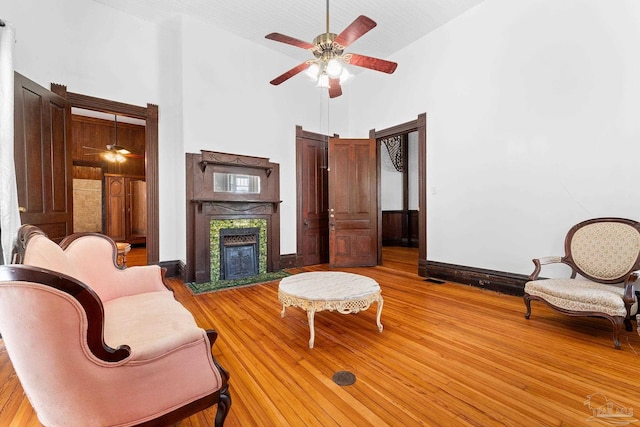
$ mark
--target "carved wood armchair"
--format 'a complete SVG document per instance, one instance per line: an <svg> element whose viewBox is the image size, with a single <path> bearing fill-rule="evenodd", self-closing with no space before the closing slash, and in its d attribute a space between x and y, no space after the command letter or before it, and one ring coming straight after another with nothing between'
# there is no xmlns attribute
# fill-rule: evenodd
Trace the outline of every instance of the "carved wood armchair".
<svg viewBox="0 0 640 427"><path fill-rule="evenodd" d="M613 325L613 339L615 348L620 349L619 335L624 325L628 331L632 330L631 317L637 313L638 306L634 285L639 276L640 262L640 223L632 220L620 218L597 218L584 221L572 227L565 238L565 255L533 259L535 268L524 288L525 318L530 319L532 300L542 301L557 311L572 316L594 316L609 319ZM571 278L558 278L540 279L539 275L543 265L562 263L572 268Z"/></svg>
<svg viewBox="0 0 640 427"><path fill-rule="evenodd" d="M0 330L9 356L24 390L42 423L48 426L95 426L166 425L171 424L213 405L218 404L215 425L222 426L231 404L228 388L228 374L212 356L211 347L217 336L216 331L205 331L197 326L192 315L175 298L164 282L164 273L158 266L120 267L116 264L117 250L113 240L103 235L86 232L70 236L58 245L47 238L37 227L27 225L20 228L15 255L18 264L0 266Z"/></svg>

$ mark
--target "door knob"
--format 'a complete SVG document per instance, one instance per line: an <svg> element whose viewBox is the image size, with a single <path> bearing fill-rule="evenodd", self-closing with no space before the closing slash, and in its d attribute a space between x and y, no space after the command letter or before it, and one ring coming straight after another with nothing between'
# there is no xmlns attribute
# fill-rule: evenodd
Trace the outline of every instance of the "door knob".
<svg viewBox="0 0 640 427"><path fill-rule="evenodd" d="M18 209L20 213L21 212L22 213L27 211L25 207L20 206Z"/></svg>

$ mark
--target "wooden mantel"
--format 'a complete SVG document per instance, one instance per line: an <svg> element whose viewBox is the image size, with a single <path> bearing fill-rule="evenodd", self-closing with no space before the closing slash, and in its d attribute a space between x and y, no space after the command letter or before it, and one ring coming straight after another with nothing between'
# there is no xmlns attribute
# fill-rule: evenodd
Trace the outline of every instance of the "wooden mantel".
<svg viewBox="0 0 640 427"><path fill-rule="evenodd" d="M210 257L210 220L227 219L260 218L267 219L267 271L279 271L280 246L279 189L279 164L270 162L267 158L240 155L201 150L200 154L186 153L186 200L187 248L184 280L188 282L204 283L210 281L211 262ZM251 194L214 191L214 173L224 173L257 176L260 180L260 192Z"/></svg>

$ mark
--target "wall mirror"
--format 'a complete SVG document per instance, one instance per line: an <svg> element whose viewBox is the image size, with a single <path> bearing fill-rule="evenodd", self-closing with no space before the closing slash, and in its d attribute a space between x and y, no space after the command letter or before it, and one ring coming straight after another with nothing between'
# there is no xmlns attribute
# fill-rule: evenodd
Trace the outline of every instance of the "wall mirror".
<svg viewBox="0 0 640 427"><path fill-rule="evenodd" d="M214 186L214 191L217 192L237 193L244 194L260 194L260 177L252 175L227 173L220 173L216 172L213 174Z"/></svg>

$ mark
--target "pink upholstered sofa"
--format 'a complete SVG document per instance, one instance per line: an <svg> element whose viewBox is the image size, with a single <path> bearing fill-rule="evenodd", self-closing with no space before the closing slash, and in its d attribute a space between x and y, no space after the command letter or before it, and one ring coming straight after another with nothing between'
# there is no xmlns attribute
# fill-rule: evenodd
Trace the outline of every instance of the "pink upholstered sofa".
<svg viewBox="0 0 640 427"><path fill-rule="evenodd" d="M212 405L218 404L215 425L222 426L231 404L228 388L228 374L212 356L211 347L218 333L206 331L197 326L192 315L174 298L173 292L166 287L160 266L150 266L125 268L116 266L116 246L112 240L100 234L77 234L68 237L58 245L49 239L36 227L27 225L20 229L15 254L17 264L0 266L0 331L10 358L22 385L41 422L47 426L101 426L168 425Z"/></svg>

